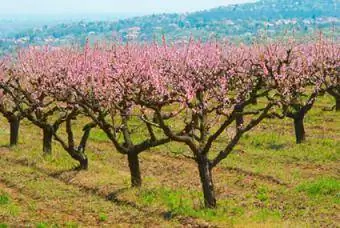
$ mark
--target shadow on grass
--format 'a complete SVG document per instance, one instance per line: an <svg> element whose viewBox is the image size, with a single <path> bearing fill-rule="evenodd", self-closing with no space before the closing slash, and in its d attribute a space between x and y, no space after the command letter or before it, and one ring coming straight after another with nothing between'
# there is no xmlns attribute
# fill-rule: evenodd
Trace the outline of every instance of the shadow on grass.
<svg viewBox="0 0 340 228"><path fill-rule="evenodd" d="M270 175L260 174L262 173L257 173L239 168L235 167L227 166L220 166L219 168L229 172L234 172L240 174L249 176L253 176L253 177L279 185L287 187L289 187L291 186L287 183L281 180L280 179ZM238 150L237 154L238 153L240 153L242 155L246 153L246 152L242 150ZM180 158L189 160L191 159L187 157L182 155L183 156L179 156ZM248 154L248 156L252 156L250 155Z"/></svg>
<svg viewBox="0 0 340 228"><path fill-rule="evenodd" d="M266 147L269 149L279 151L279 150L283 150L284 149L286 145L284 144L279 144L271 143Z"/></svg>
<svg viewBox="0 0 340 228"><path fill-rule="evenodd" d="M3 144L1 145L0 146L0 150L2 148L9 149L14 147L16 146L10 146L10 144Z"/></svg>
<svg viewBox="0 0 340 228"><path fill-rule="evenodd" d="M165 220L175 219L183 225L188 225L188 219L190 219L190 225L197 227L206 227L206 224L202 225L195 219L190 217L182 216L176 216L168 211L151 210L145 207L140 206L133 202L126 200L119 199L119 195L130 189L129 187L120 188L108 194L105 193L98 188L86 186L79 183L77 183L70 181L80 173L85 171L79 171L77 166L71 169L63 170L56 172L50 172L49 170L41 168L35 165L35 163L31 163L26 159L21 159L1 158L10 163L22 166L27 166L42 174L62 182L67 185L72 186L76 188L80 191L96 196L103 198L113 203L118 206L127 206L136 209L140 212L146 217L153 216L157 216Z"/></svg>

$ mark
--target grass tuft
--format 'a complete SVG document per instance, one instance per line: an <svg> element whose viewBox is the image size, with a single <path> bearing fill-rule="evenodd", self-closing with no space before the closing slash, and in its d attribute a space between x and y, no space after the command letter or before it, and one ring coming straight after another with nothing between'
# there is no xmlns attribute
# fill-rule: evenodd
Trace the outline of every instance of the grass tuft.
<svg viewBox="0 0 340 228"><path fill-rule="evenodd" d="M99 216L99 220L100 222L104 222L108 220L108 216L106 214L100 213Z"/></svg>
<svg viewBox="0 0 340 228"><path fill-rule="evenodd" d="M47 228L48 226L46 223L42 222L41 222L37 224L36 227L37 228Z"/></svg>
<svg viewBox="0 0 340 228"><path fill-rule="evenodd" d="M263 202L267 201L269 199L268 192L267 188L263 187L260 187L258 190L256 197L259 200Z"/></svg>
<svg viewBox="0 0 340 228"><path fill-rule="evenodd" d="M5 193L0 193L0 205L10 204L8 203L10 203L10 199L8 195Z"/></svg>
<svg viewBox="0 0 340 228"><path fill-rule="evenodd" d="M340 192L340 181L334 178L323 178L310 182L306 182L299 185L296 189L301 192L305 192L309 195L311 196L326 195L339 196Z"/></svg>

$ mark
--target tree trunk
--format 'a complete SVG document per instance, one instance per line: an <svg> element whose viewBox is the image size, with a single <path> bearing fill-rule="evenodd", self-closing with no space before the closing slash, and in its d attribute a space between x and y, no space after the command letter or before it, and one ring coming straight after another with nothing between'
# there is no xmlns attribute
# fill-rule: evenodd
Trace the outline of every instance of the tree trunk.
<svg viewBox="0 0 340 228"><path fill-rule="evenodd" d="M52 143L53 131L52 127L48 126L48 127L43 128L43 152L46 154L51 154L52 152Z"/></svg>
<svg viewBox="0 0 340 228"><path fill-rule="evenodd" d="M78 160L80 164L79 169L82 170L88 170L88 159L89 158L85 157L82 159Z"/></svg>
<svg viewBox="0 0 340 228"><path fill-rule="evenodd" d="M19 118L18 118L15 116L13 116L9 122L10 126L10 146L14 146L17 145L18 141L19 130L20 122Z"/></svg>
<svg viewBox="0 0 340 228"><path fill-rule="evenodd" d="M305 137L304 122L304 115L299 115L294 118L294 124L296 139L296 143L299 144L300 144L305 141Z"/></svg>
<svg viewBox="0 0 340 228"><path fill-rule="evenodd" d="M204 203L206 208L216 208L216 200L212 176L212 172L210 167L209 162L206 156L203 156L197 159L200 178L204 196Z"/></svg>
<svg viewBox="0 0 340 228"><path fill-rule="evenodd" d="M141 174L140 171L138 154L136 153L131 152L129 153L128 154L128 160L131 177L131 186L134 187L140 187L142 184Z"/></svg>
<svg viewBox="0 0 340 228"><path fill-rule="evenodd" d="M254 99L253 98L251 103L254 105L257 105L258 103L256 96Z"/></svg>
<svg viewBox="0 0 340 228"><path fill-rule="evenodd" d="M335 98L336 100L335 110L338 112L340 112L340 97L337 97Z"/></svg>
<svg viewBox="0 0 340 228"><path fill-rule="evenodd" d="M68 152L71 156L74 159L79 162L79 167L76 169L83 170L88 170L88 159L85 153L81 151L76 151L74 148L73 150L69 149Z"/></svg>
<svg viewBox="0 0 340 228"><path fill-rule="evenodd" d="M235 120L236 118L236 127L238 128L243 125L244 121L243 115L242 112L244 111L243 107L237 105L235 108L235 109L237 112Z"/></svg>

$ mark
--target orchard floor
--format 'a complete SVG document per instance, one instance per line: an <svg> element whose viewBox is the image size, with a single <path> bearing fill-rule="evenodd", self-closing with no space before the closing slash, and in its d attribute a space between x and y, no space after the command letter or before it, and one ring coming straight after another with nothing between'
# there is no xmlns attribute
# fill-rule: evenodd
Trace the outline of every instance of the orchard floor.
<svg viewBox="0 0 340 228"><path fill-rule="evenodd" d="M0 132L0 227L95 227L99 226L174 227L188 226L199 227L340 227L340 113L326 111L322 111L323 107L331 107L334 101L329 97L322 97L306 118L305 122L307 141L301 145L295 145L291 120L267 120L245 136L232 154L213 171L219 209L213 210L202 209L202 198L197 169L194 162L182 155L191 155L186 147L176 144L167 145L141 154L141 167L143 178L143 187L138 190L129 188L129 173L126 158L116 152L100 130L94 130L88 143L89 171L73 171L76 164L61 148L58 144L54 143L53 155L43 157L41 151L41 131L24 120L21 126L19 146L12 148L7 147L9 130L8 125L2 117Z"/></svg>

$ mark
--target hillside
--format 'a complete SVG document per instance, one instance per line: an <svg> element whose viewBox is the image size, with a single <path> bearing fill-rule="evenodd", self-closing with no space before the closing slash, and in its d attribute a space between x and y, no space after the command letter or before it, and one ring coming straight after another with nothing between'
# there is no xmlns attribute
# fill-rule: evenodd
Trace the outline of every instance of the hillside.
<svg viewBox="0 0 340 228"><path fill-rule="evenodd" d="M293 32L298 35L304 35L312 33L318 30L331 31L335 29L337 35L339 31L340 19L339 0L262 0L257 2L237 5L231 5L193 13L181 14L164 14L136 17L117 21L113 20L107 21L81 21L70 23L63 23L56 25L38 27L16 33L6 37L0 38L0 49L12 49L18 45L50 43L55 45L77 42L83 42L88 37L95 39L103 38L110 39L114 37L122 38L124 41L129 40L148 41L160 39L163 34L170 40L179 39L186 39L190 36L199 37L203 39L212 38L228 38L234 40L250 42L254 36L261 34L265 34L269 36L279 36L288 32Z"/></svg>

